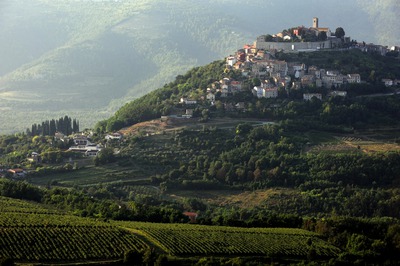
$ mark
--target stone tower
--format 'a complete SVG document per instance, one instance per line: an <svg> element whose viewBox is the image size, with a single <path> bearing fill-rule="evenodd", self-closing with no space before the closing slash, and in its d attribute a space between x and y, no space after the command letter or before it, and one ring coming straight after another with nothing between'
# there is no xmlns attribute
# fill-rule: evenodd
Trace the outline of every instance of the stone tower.
<svg viewBox="0 0 400 266"><path fill-rule="evenodd" d="M318 19L319 18L315 17L313 19L313 28L318 28L319 27L318 23Z"/></svg>

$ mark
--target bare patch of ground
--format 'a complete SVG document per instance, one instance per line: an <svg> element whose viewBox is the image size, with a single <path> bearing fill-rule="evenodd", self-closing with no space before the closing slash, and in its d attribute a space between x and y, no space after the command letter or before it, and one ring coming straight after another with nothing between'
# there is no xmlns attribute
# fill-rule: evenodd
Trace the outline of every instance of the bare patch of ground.
<svg viewBox="0 0 400 266"><path fill-rule="evenodd" d="M194 125L197 123L197 119L186 119L170 118L165 119L156 119L144 122L138 123L129 127L124 128L119 131L125 135L150 135L159 134L165 131L171 130L175 130L185 126Z"/></svg>
<svg viewBox="0 0 400 266"><path fill-rule="evenodd" d="M295 196L296 192L293 190L285 188L274 188L270 189L251 191L230 191L226 190L204 191L178 191L171 195L170 196L177 199L185 197L186 198L197 198L206 202L213 205L224 206L234 206L242 208L252 208L263 205L274 205L278 204L281 199Z"/></svg>
<svg viewBox="0 0 400 266"><path fill-rule="evenodd" d="M327 152L355 152L372 153L379 152L396 151L400 151L400 145L393 140L392 138L386 139L381 136L368 134L358 134L360 135L342 136L334 136L337 142L323 143L310 147L307 151L312 153Z"/></svg>

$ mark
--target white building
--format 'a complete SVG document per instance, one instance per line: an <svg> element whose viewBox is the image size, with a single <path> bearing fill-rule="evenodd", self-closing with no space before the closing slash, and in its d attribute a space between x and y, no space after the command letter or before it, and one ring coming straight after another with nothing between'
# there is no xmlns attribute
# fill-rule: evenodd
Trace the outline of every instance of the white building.
<svg viewBox="0 0 400 266"><path fill-rule="evenodd" d="M330 94L330 96L334 97L338 96L342 97L346 97L347 95L347 91L340 91L334 90L336 91L332 91Z"/></svg>
<svg viewBox="0 0 400 266"><path fill-rule="evenodd" d="M233 56L229 56L231 57L227 57L227 64L232 67L233 66L234 66L237 61L235 57Z"/></svg>
<svg viewBox="0 0 400 266"><path fill-rule="evenodd" d="M253 89L253 94L259 98L262 98L263 96L264 91L263 87L259 86L255 86Z"/></svg>
<svg viewBox="0 0 400 266"><path fill-rule="evenodd" d="M350 83L361 83L361 78L359 74L348 74L346 78L347 78L347 82Z"/></svg>
<svg viewBox="0 0 400 266"><path fill-rule="evenodd" d="M183 103L187 105L193 104L197 104L197 101L195 100L193 100L185 98L181 98L180 101L180 103Z"/></svg>
<svg viewBox="0 0 400 266"><path fill-rule="evenodd" d="M277 98L278 96L278 88L275 87L275 88L264 89L263 93L263 97L268 98Z"/></svg>
<svg viewBox="0 0 400 266"><path fill-rule="evenodd" d="M105 136L105 139L108 140L121 140L123 136L122 135L121 133L111 133L113 134L109 134Z"/></svg>
<svg viewBox="0 0 400 266"><path fill-rule="evenodd" d="M318 93L306 93L308 94L303 94L303 98L305 101L309 101L314 97L320 100L322 100L322 94Z"/></svg>
<svg viewBox="0 0 400 266"><path fill-rule="evenodd" d="M215 101L215 94L211 92L209 92L208 94L207 92L206 98L208 101L213 102Z"/></svg>

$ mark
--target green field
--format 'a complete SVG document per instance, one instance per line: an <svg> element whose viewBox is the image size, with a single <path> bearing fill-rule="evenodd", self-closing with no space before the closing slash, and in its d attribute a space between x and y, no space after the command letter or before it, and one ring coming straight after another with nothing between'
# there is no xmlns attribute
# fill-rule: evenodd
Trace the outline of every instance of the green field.
<svg viewBox="0 0 400 266"><path fill-rule="evenodd" d="M164 254L177 258L181 257L234 256L261 256L267 258L305 259L312 249L318 258L325 259L336 257L340 250L324 241L318 234L299 229L275 228L243 228L206 226L186 224L159 224L136 222L106 222L48 211L47 207L22 201L0 197L0 208L2 212L0 219L0 258L11 258L17 262L60 262L105 261L121 260L127 251L138 251L151 247L159 253Z"/></svg>

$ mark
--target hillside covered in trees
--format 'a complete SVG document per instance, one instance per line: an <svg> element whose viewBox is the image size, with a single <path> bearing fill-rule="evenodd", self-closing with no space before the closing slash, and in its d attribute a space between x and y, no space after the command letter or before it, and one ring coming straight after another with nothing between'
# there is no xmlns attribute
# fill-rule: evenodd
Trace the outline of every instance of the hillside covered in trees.
<svg viewBox="0 0 400 266"><path fill-rule="evenodd" d="M399 137L400 99L395 89L380 85L379 79L389 72L398 75L398 61L355 51L302 53L297 55L277 54L281 59L297 61L303 58L308 64L327 66L337 61L337 70L346 73L359 71L363 80L368 80L372 70L363 70L364 62L370 64L376 78L360 84L347 84L341 89L347 92L347 97L328 97L331 89L310 87L280 89L275 99L258 98L251 92L260 79L243 77L239 72L227 69L224 61L216 61L203 67L197 67L159 89L125 105L112 118L98 122L93 132L84 132L90 141L103 147L97 157L91 158L67 149L72 144L55 140L52 135L30 136L24 133L0 137L0 167L1 171L0 196L40 203L72 216L72 224L56 226L61 222L53 219L49 225L32 225L36 218L32 214L29 221L21 220L21 224L29 223L40 236L46 226L52 227L50 232L68 232L76 238L76 232L87 232L89 226L98 234L103 227L110 239L119 234L125 242L115 241L115 246L122 246L126 252L117 251L103 254L108 258L123 260L136 245L139 249L148 244L143 237L151 239L155 254L168 255L164 260L191 264L226 263L235 255L238 264L270 263L278 261L284 264L341 265L372 263L379 265L391 265L399 263L400 209L399 189L400 179L400 144ZM208 235L226 234L226 242L249 237L243 227L266 228L281 228L274 233L285 232L286 228L304 229L296 237L303 248L295 249L271 235L268 241L276 241L275 252L270 247L231 244L224 246L220 241L204 242L207 247L194 246L188 252L191 243L196 243L190 236ZM204 97L209 89L214 89L225 78L241 81L243 90L225 97L217 93L213 104ZM187 223L195 216L198 232L187 235L187 227L153 225L154 227L132 222ZM309 101L303 100L303 93L316 92L323 94L323 100L313 98ZM42 157L43 161L33 161L28 158L33 151ZM106 138L117 131L123 132L123 139ZM24 177L14 175L16 168L27 172ZM2 226L9 228L7 217L15 218L10 210ZM196 102L195 106L181 101L182 97ZM192 118L184 118L187 109L192 109ZM137 250L132 253L145 260L142 251ZM234 107L239 102L245 103L239 110ZM216 232L206 225L220 226ZM181 257L191 258L190 262L182 262ZM73 254L78 254L77 250L69 245ZM81 216L97 223L80 220ZM61 121L73 122L68 116ZM161 235L169 230L168 238ZM11 235L19 233L14 227ZM81 249L90 254L86 246ZM67 257L70 262L78 259ZM116 224L125 229L114 228ZM342 66L343 60L350 60ZM216 253L210 253L210 246Z"/></svg>
<svg viewBox="0 0 400 266"><path fill-rule="evenodd" d="M175 114L186 107L179 102L182 97L197 100L199 104L194 107L190 106L188 108L195 108L195 115L200 116L203 111L214 117L229 115L252 118L279 119L277 120L290 119L301 120L306 116L314 116L306 121L320 122L327 125L337 125L349 127L361 126L366 123L396 123L397 109L396 97L377 98L369 97L357 97L364 95L393 92L380 81L384 78L400 79L400 64L397 59L374 54L367 54L357 50L348 50L346 51L333 51L313 53L301 53L296 54L284 53L278 53L275 58L286 61L302 63L308 66L316 66L327 69L336 69L341 73L359 73L364 82L360 84L347 84L339 88L348 93L349 97L345 98L335 97L328 98L328 94L333 88L316 88L312 86L299 89L291 88L281 89L277 100L265 99L259 99L253 96L252 88L261 83L258 78L252 79L242 76L239 71L227 70L223 61L216 61L206 66L193 68L184 75L177 76L174 82L170 82L163 87L125 105L114 114L110 119L99 122L95 127L99 132L111 131L140 122L166 115ZM242 92L227 98L217 97L215 105L211 105L205 98L209 88L224 78L242 81ZM328 100L315 102L302 102L303 93L316 93L320 93ZM225 104L235 104L239 102L245 102L245 109L238 113L226 112Z"/></svg>

